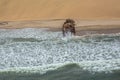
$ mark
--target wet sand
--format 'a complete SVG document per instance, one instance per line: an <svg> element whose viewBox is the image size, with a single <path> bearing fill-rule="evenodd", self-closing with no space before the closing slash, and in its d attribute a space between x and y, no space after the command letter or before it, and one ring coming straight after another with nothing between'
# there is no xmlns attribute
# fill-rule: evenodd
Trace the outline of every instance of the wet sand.
<svg viewBox="0 0 120 80"><path fill-rule="evenodd" d="M81 35L96 34L104 34L119 33L120 31L120 20L75 20L76 24L76 35ZM38 20L34 21L36 20L32 21L8 21L0 22L0 29L13 29L28 28L48 28L48 31L54 31L52 32L57 31L61 31L61 30L63 23L65 20L58 19L56 20Z"/></svg>
<svg viewBox="0 0 120 80"><path fill-rule="evenodd" d="M83 30L80 27L76 27L76 34L77 36L81 36L81 35L90 35L90 34L112 34L112 33L120 33L120 25L117 25L117 28L116 25L112 25L113 26L113 28L109 28L107 29L107 28L102 29L102 28L99 28L99 29L87 29L85 28ZM56 31L61 31L61 28L51 28L48 31L53 31L53 32L56 32ZM99 25L97 28L102 26ZM86 26L83 26L86 27ZM114 28L115 27L115 28Z"/></svg>

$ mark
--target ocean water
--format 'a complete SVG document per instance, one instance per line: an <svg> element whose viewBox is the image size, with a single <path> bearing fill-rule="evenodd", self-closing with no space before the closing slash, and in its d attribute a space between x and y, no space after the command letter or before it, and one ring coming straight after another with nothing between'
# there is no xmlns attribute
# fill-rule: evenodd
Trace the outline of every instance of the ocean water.
<svg viewBox="0 0 120 80"><path fill-rule="evenodd" d="M1 29L0 32L0 80L120 80L120 35L119 33L115 34L92 34L81 36L73 36L63 37L61 32L53 32L47 31L47 28L41 29L29 28L26 28L22 29Z"/></svg>

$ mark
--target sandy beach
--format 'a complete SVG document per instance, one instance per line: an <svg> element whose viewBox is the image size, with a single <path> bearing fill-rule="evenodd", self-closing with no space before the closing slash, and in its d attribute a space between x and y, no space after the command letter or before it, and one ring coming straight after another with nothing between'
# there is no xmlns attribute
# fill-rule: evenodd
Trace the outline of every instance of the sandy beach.
<svg viewBox="0 0 120 80"><path fill-rule="evenodd" d="M52 1L46 0L24 0L20 1L12 0L0 0L0 21L7 21L5 20L14 21L31 20L40 20L57 19L64 19L68 18L79 19L112 19L120 19L120 4L119 6L120 1L118 0L59 0L50 0Z"/></svg>
<svg viewBox="0 0 120 80"><path fill-rule="evenodd" d="M11 0L12 1L4 0L0 0L0 13L1 11L0 18L0 28L10 29L15 28L49 28L49 30L54 31L61 31L61 29L62 25L65 20L65 19L70 18L74 19L76 23L76 27L77 35L89 34L100 33L119 33L120 29L120 9L119 0L78 0L59 0L61 1L55 0L50 0L52 1L46 0L25 0L21 1Z"/></svg>

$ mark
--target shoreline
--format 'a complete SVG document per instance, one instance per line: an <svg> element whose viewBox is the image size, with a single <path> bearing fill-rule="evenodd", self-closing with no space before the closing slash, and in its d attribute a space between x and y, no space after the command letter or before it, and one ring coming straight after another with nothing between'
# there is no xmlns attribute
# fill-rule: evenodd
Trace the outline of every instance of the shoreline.
<svg viewBox="0 0 120 80"><path fill-rule="evenodd" d="M81 36L79 35L94 34L104 34L119 33L120 31L120 20L75 20L76 24L76 35ZM62 26L65 20L63 19L64 20L60 19L56 19L58 20L41 20L25 21L8 21L8 22L6 21L0 22L0 29L15 29L30 28L48 28L48 31L54 31L52 32L61 31Z"/></svg>

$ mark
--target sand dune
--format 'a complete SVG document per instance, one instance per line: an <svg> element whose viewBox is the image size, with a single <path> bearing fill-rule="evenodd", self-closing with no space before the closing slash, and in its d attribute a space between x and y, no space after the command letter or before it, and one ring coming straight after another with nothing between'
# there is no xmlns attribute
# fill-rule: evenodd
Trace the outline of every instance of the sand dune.
<svg viewBox="0 0 120 80"><path fill-rule="evenodd" d="M119 6L120 0L0 0L0 20L9 20L7 21L16 20L36 20L53 19L63 19L67 18L82 19L120 19L120 4Z"/></svg>

